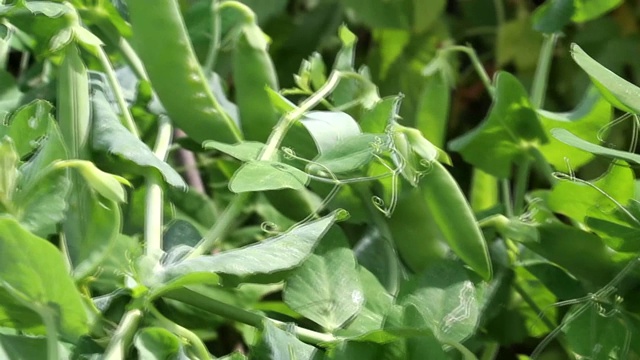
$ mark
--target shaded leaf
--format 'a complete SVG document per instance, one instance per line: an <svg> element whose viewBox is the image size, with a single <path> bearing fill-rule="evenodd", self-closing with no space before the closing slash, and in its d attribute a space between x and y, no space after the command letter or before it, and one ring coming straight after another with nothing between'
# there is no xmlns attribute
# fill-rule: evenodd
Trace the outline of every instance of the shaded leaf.
<svg viewBox="0 0 640 360"><path fill-rule="evenodd" d="M137 331L134 341L134 344L138 352L139 359L147 360L168 359L188 359L187 355L180 356L182 346L180 341L176 335L163 328L157 327L148 327Z"/></svg>
<svg viewBox="0 0 640 360"><path fill-rule="evenodd" d="M309 180L308 174L292 166L283 163L271 161L251 161L242 165L234 174L229 183L229 189L235 193L265 191L267 190L288 189L300 190L305 188Z"/></svg>
<svg viewBox="0 0 640 360"><path fill-rule="evenodd" d="M285 331L278 328L269 320L265 320L263 323L262 335L258 343L252 352L252 359L259 360L270 360L274 359L285 360L313 360L317 351L315 347L306 344L299 340L290 332Z"/></svg>
<svg viewBox="0 0 640 360"><path fill-rule="evenodd" d="M351 116L343 112L331 111L312 111L306 113L300 121L307 130L314 140L320 154L324 154L332 149L338 144L348 139L361 133L359 126Z"/></svg>

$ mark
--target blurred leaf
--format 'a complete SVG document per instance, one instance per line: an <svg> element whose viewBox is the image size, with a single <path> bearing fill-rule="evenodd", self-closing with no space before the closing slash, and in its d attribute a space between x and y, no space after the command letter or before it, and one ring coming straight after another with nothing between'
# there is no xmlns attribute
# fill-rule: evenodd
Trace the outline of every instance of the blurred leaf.
<svg viewBox="0 0 640 360"><path fill-rule="evenodd" d="M410 29L412 19L410 15L410 9L407 5L409 1L380 1L372 2L365 0L346 0L342 3L347 7L347 13L359 21L372 28L385 28Z"/></svg>
<svg viewBox="0 0 640 360"><path fill-rule="evenodd" d="M7 359L16 360L47 359L47 339L44 337L36 337L4 334L0 333L0 358ZM58 356L61 358L69 358L72 356L62 343L58 343Z"/></svg>
<svg viewBox="0 0 640 360"><path fill-rule="evenodd" d="M574 0L575 5L575 11L571 21L582 23L587 21L592 20L617 7L622 4L624 0L599 0L595 1L591 0Z"/></svg>
<svg viewBox="0 0 640 360"><path fill-rule="evenodd" d="M242 165L242 167L235 172L229 184L229 189L235 193L265 191L269 190L286 189L292 189L299 190L304 189L309 180L308 174L292 166L283 163L270 161L251 161Z"/></svg>
<svg viewBox="0 0 640 360"><path fill-rule="evenodd" d="M342 232L336 229L331 229L323 239L314 252L286 281L283 297L285 302L294 310L330 331L337 329L359 312L365 300L363 288L358 275L356 259L352 251L349 247L346 238Z"/></svg>
<svg viewBox="0 0 640 360"><path fill-rule="evenodd" d="M466 161L488 173L499 178L509 178L511 171L511 166L521 161L526 154L528 144L538 145L547 141L546 136L538 118L529 101L526 91L517 79L511 74L504 72L499 72L496 78L496 98L488 116L480 125L473 130L453 140L448 144L451 149L460 153Z"/></svg>
<svg viewBox="0 0 640 360"><path fill-rule="evenodd" d="M22 97L22 93L18 87L14 78L10 73L4 70L0 69L0 119L4 118L6 114L14 110L19 104ZM2 129L5 124L0 124L0 135L2 135Z"/></svg>
<svg viewBox="0 0 640 360"><path fill-rule="evenodd" d="M186 356L182 357L178 357L181 350L181 343L177 336L163 328L157 327L147 327L137 331L134 341L135 346L138 352L139 359L145 360L172 359L186 358Z"/></svg>
<svg viewBox="0 0 640 360"><path fill-rule="evenodd" d="M412 8L413 16L413 32L420 33L426 31L441 17L446 9L447 4L447 0L413 0L413 10Z"/></svg>
<svg viewBox="0 0 640 360"><path fill-rule="evenodd" d="M570 22L575 10L574 5L574 0L547 0L544 4L538 7L535 11L533 15L534 29L544 33L551 33L560 32L564 27L564 26Z"/></svg>
<svg viewBox="0 0 640 360"><path fill-rule="evenodd" d="M534 30L532 24L532 20L528 15L507 22L498 28L498 41L496 47L496 58L499 68L512 63L515 65L518 70L525 71L530 71L535 69L543 39L541 34Z"/></svg>
<svg viewBox="0 0 640 360"><path fill-rule="evenodd" d="M51 104L42 100L36 100L15 111L9 120L8 135L14 141L16 149L21 159L38 148L42 139L46 134L50 124L52 117L50 113L52 108Z"/></svg>
<svg viewBox="0 0 640 360"><path fill-rule="evenodd" d="M86 315L80 293L76 289L73 281L68 274L62 255L51 243L30 233L19 225L15 220L0 216L0 299L0 322L23 329L42 324L40 316L51 318L64 338L74 341L89 331ZM24 308L28 309L40 315L25 316Z"/></svg>
<svg viewBox="0 0 640 360"><path fill-rule="evenodd" d="M622 252L636 252L640 251L640 230L636 227L632 227L601 219L587 216L585 219L585 223L595 232L603 238L608 246L617 251Z"/></svg>
<svg viewBox="0 0 640 360"><path fill-rule="evenodd" d="M306 344L299 340L290 332L278 328L269 320L265 320L263 323L262 335L258 343L252 352L252 359L259 360L270 360L274 359L285 360L313 360L317 351L315 347Z"/></svg>

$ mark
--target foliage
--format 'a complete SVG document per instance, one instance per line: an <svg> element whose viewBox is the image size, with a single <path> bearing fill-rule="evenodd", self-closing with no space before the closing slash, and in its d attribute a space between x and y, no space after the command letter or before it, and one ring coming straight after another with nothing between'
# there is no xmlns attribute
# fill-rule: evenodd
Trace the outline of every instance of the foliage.
<svg viewBox="0 0 640 360"><path fill-rule="evenodd" d="M634 168L640 161L634 152L640 124L637 80L640 64L632 49L638 48L637 4L615 0L486 1L402 0L99 0L0 1L0 358L7 359L400 359L640 359L639 262L640 200Z"/></svg>

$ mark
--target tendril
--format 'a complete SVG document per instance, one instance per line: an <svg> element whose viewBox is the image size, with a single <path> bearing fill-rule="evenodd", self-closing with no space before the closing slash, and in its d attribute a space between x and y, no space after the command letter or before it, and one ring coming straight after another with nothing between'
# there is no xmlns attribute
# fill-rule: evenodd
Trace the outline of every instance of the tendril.
<svg viewBox="0 0 640 360"><path fill-rule="evenodd" d="M278 225L273 222L266 221L261 223L260 227L263 232L269 235L277 235L281 233L281 231Z"/></svg>

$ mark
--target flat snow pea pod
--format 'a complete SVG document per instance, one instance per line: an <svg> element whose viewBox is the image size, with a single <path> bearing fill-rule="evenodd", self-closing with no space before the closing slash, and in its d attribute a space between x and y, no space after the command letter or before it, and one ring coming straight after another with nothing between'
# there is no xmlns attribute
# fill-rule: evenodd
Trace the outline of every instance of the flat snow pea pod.
<svg viewBox="0 0 640 360"><path fill-rule="evenodd" d="M451 249L470 267L487 281L492 278L492 267L489 257L487 244L470 207L461 190L454 179L440 162L433 161L429 170L424 176L420 184L420 188L427 204L433 215L435 221Z"/></svg>
<svg viewBox="0 0 640 360"><path fill-rule="evenodd" d="M275 68L267 50L268 45L264 35L256 23L251 22L242 25L234 51L233 75L235 88L235 97L239 110L242 127L246 139L265 142L269 136L279 117L271 101L266 86L276 91L278 90L278 83Z"/></svg>
<svg viewBox="0 0 640 360"><path fill-rule="evenodd" d="M240 141L242 137L240 131L216 100L207 83L206 79L189 40L186 28L180 13L177 0L130 0L128 3L133 35L133 43L148 73L151 83L159 98L173 122L195 141L201 142L211 139L222 142L233 143Z"/></svg>

